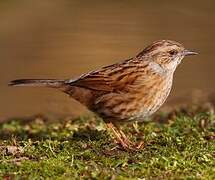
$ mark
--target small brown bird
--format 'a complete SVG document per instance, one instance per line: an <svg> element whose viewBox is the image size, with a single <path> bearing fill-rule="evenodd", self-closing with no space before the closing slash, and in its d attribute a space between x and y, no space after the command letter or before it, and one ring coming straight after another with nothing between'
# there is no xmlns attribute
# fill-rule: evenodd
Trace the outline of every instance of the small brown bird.
<svg viewBox="0 0 215 180"><path fill-rule="evenodd" d="M102 68L82 75L76 79L59 80L55 79L20 79L11 81L9 85L14 86L34 86L55 88L64 92L84 105L90 110L102 117L107 125L113 132L117 140L123 148L127 149L136 147L140 148L142 144L137 146L133 145L119 127L118 125L120 122L137 121L142 121L147 117L157 111L164 102L168 96L172 87L173 75L177 67L185 56L190 55L196 55L197 53L192 51L186 50L183 45L177 42L169 40L161 40L152 43L141 52L134 57L115 64L103 67Z"/></svg>

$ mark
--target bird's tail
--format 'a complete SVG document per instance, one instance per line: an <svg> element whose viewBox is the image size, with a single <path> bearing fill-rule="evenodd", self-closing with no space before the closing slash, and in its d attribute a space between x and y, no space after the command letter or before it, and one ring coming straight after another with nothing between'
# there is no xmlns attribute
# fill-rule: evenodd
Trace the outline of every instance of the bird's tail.
<svg viewBox="0 0 215 180"><path fill-rule="evenodd" d="M65 84L65 80L49 79L16 79L18 80L14 80L9 83L9 86L25 86L40 87L44 87L59 88L63 87Z"/></svg>

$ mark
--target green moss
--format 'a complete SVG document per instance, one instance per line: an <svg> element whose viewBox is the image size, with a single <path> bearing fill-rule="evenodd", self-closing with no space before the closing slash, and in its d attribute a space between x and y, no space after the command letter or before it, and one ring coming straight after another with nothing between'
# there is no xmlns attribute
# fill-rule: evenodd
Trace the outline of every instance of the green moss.
<svg viewBox="0 0 215 180"><path fill-rule="evenodd" d="M44 118L35 118L30 121L24 122L20 120L15 120L4 123L0 125L0 148L1 152L0 159L0 175L2 178L10 177L18 179L28 178L29 179L49 178L60 179L78 179L82 178L101 179L109 179L113 178L120 179L136 179L140 178L151 179L155 178L160 179L184 179L215 179L215 124L214 115L206 111L191 113L181 111L177 111L176 113L157 115L155 119L165 121L165 123L156 123L152 121L144 124L142 123L128 124L123 127L128 136L133 138L133 141L138 141L142 139L146 142L143 150L132 152L128 152L121 150L113 141L109 132L105 129L105 125L101 120L94 117L89 117L67 120L52 121L45 122Z"/></svg>

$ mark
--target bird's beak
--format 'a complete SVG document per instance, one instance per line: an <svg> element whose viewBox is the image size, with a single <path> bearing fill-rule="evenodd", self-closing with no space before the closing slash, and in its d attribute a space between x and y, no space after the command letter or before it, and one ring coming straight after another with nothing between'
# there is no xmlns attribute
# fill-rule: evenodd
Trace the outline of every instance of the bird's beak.
<svg viewBox="0 0 215 180"><path fill-rule="evenodd" d="M184 56L195 55L199 54L198 53L190 50L184 50L183 52Z"/></svg>

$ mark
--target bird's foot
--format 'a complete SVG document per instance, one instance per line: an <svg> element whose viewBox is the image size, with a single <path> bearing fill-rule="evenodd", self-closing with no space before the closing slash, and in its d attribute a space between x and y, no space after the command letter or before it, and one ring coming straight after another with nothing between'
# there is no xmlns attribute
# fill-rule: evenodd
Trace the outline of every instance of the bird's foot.
<svg viewBox="0 0 215 180"><path fill-rule="evenodd" d="M123 150L130 151L135 151L140 150L144 147L144 143L142 140L140 143L136 144L130 141L127 137L123 132L123 131L119 129L111 123L107 123L107 125L112 131L115 136L117 143L118 144L120 145Z"/></svg>
<svg viewBox="0 0 215 180"><path fill-rule="evenodd" d="M140 141L140 142L136 144L130 141L127 137L122 130L119 130L120 135L122 139L124 142L124 144L125 142L128 148L129 146L129 149L138 150L145 148L144 147L144 141Z"/></svg>
<svg viewBox="0 0 215 180"><path fill-rule="evenodd" d="M127 151L138 151L143 149L144 147L144 141L141 141L137 143L135 143L131 142L126 136L126 139L122 137L120 141L118 139L117 141L117 145L118 143L121 147L123 149Z"/></svg>
<svg viewBox="0 0 215 180"><path fill-rule="evenodd" d="M128 151L138 151L143 149L144 147L144 142L142 141L136 144L132 143L134 144L128 144L124 142L123 143L121 142L117 142L117 144L119 144L122 149Z"/></svg>

